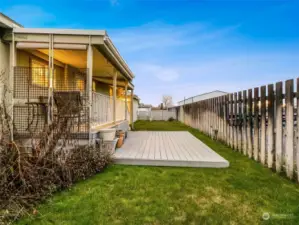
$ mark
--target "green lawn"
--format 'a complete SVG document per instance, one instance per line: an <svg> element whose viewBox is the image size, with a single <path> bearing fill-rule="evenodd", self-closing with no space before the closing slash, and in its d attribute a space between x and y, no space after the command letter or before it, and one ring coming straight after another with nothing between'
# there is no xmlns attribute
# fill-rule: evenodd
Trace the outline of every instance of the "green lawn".
<svg viewBox="0 0 299 225"><path fill-rule="evenodd" d="M221 144L213 141L202 133L177 122L148 122L140 121L135 124L135 130L188 130L230 162L230 167L225 169L148 167L112 165L106 171L76 185L69 190L58 193L46 202L38 207L39 215L25 218L17 224L69 224L73 225L114 224L153 224L157 225L174 224L276 224L299 224L299 185L291 182L257 163ZM263 212L268 212L273 215L267 222L261 219Z"/></svg>

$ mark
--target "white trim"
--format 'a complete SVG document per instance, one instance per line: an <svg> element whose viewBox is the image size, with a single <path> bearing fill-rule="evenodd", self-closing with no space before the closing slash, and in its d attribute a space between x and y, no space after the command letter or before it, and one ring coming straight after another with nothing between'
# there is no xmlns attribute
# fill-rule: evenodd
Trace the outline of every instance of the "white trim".
<svg viewBox="0 0 299 225"><path fill-rule="evenodd" d="M17 43L16 47L19 49L48 49L50 45L49 44L49 43L41 43L35 42L36 43L24 42L17 42ZM77 50L87 50L87 45L81 44L54 44L54 49L58 49Z"/></svg>
<svg viewBox="0 0 299 225"><path fill-rule="evenodd" d="M5 27L12 28L17 27L21 27L23 26L19 24L7 16L2 13L0 13L0 27Z"/></svg>
<svg viewBox="0 0 299 225"><path fill-rule="evenodd" d="M106 31L104 30L85 30L67 29L62 29L44 28L14 28L13 31L14 33L31 34L59 34L76 35L80 35L99 36L104 36L106 35Z"/></svg>

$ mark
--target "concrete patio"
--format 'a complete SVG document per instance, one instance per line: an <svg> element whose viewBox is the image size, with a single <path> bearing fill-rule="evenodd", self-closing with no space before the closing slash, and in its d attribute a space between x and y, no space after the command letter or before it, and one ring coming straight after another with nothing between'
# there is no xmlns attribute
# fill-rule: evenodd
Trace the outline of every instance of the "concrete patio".
<svg viewBox="0 0 299 225"><path fill-rule="evenodd" d="M115 157L115 164L136 165L159 166L193 167L225 168L229 166L229 162L223 158L187 131L167 131L163 132L159 131L139 131L135 132L129 132L128 137L122 147L116 150Z"/></svg>

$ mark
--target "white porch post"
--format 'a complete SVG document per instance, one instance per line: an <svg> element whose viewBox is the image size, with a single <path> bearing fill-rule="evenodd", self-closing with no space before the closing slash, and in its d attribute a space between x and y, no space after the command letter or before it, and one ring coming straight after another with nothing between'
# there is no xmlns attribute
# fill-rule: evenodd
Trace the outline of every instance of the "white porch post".
<svg viewBox="0 0 299 225"><path fill-rule="evenodd" d="M54 50L53 35L51 34L49 34L49 42L48 67L48 73L49 75L48 80L49 84L48 91L48 107L47 120L48 124L52 123L53 117L53 109L54 111L53 104L53 92L54 66Z"/></svg>
<svg viewBox="0 0 299 225"><path fill-rule="evenodd" d="M14 101L13 95L14 89L14 81L16 61L16 55L17 55L15 39L14 33L12 33L12 41L10 44L10 57L9 64L10 66L8 84L8 91L9 89L7 96L3 96L5 97L5 101L7 101L8 108L8 112L11 116L11 120L9 126L10 126L11 134L11 138L13 141L13 123L14 117L13 113Z"/></svg>
<svg viewBox="0 0 299 225"><path fill-rule="evenodd" d="M87 83L86 87L87 89L86 91L88 95L89 120L89 139L91 142L92 137L91 136L91 130L92 104L92 86L93 68L93 49L91 44L91 40L89 40L89 43L87 51Z"/></svg>
<svg viewBox="0 0 299 225"><path fill-rule="evenodd" d="M125 120L128 120L127 115L128 110L127 103L127 89L128 83L126 80L125 87Z"/></svg>
<svg viewBox="0 0 299 225"><path fill-rule="evenodd" d="M116 123L116 96L117 80L117 71L115 71L113 75L113 123Z"/></svg>
<svg viewBox="0 0 299 225"><path fill-rule="evenodd" d="M131 127L134 128L133 113L133 100L134 92L132 88L131 93L131 99L130 110L131 108L130 112L131 110L130 117Z"/></svg>

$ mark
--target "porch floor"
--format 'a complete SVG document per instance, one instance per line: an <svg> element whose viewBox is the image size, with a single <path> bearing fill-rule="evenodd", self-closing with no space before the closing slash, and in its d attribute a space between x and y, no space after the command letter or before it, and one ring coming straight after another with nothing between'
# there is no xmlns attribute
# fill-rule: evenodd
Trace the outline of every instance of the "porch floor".
<svg viewBox="0 0 299 225"><path fill-rule="evenodd" d="M223 158L187 131L169 131L165 132L155 131L138 131L134 132L129 132L128 137L122 147L116 150L115 157L115 164L137 165L160 166L194 167L224 168L229 166L229 162Z"/></svg>

